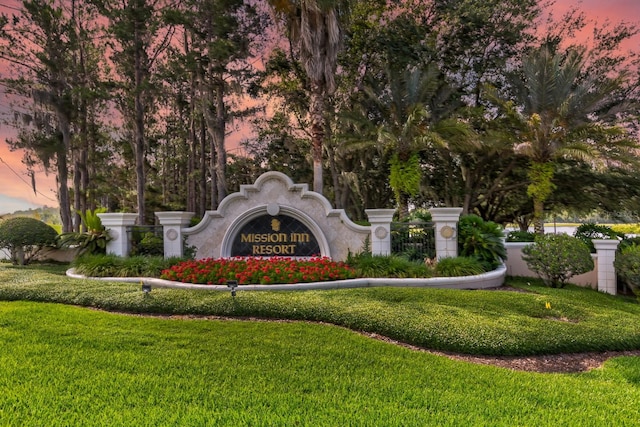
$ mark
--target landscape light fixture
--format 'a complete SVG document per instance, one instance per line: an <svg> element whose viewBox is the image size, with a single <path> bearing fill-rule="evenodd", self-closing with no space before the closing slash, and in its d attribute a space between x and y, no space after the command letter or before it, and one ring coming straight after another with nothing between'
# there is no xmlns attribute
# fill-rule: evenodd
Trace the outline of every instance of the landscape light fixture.
<svg viewBox="0 0 640 427"><path fill-rule="evenodd" d="M145 296L145 297L150 293L152 289L151 284L147 283L146 283L143 281L141 281L141 290L144 292Z"/></svg>
<svg viewBox="0 0 640 427"><path fill-rule="evenodd" d="M227 287L229 287L231 291L231 296L234 297L236 296L236 289L238 285L238 281L236 280L228 280L226 283Z"/></svg>

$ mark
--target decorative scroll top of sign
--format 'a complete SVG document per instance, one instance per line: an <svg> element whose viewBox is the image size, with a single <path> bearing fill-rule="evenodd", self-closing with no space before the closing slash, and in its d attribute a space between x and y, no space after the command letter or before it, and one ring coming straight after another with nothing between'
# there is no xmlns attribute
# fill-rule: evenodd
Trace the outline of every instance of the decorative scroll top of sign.
<svg viewBox="0 0 640 427"><path fill-rule="evenodd" d="M321 251L317 240L309 228L296 218L285 215L273 215L265 214L252 219L243 225L234 237L230 256L276 256L307 257L320 255Z"/></svg>

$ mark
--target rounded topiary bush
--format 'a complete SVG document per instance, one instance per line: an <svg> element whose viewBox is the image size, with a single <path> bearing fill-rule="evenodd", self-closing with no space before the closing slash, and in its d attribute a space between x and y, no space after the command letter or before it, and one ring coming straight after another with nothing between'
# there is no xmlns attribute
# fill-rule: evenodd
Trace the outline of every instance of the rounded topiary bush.
<svg viewBox="0 0 640 427"><path fill-rule="evenodd" d="M6 220L0 223L0 248L8 249L11 255L11 259L14 264L24 265L29 263L44 247L51 246L55 246L56 239L58 235L55 229L41 221L32 218L24 217L14 217Z"/></svg>
<svg viewBox="0 0 640 427"><path fill-rule="evenodd" d="M538 274L549 287L563 287L571 277L593 270L594 264L589 248L581 239L564 234L547 234L542 236L538 236L533 244L525 246L522 251L524 260L530 269Z"/></svg>

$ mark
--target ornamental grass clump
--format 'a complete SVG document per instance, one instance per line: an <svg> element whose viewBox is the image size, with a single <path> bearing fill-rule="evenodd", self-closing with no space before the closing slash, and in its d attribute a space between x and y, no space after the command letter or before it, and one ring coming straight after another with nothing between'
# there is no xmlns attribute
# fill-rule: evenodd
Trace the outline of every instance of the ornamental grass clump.
<svg viewBox="0 0 640 427"><path fill-rule="evenodd" d="M282 257L262 258L246 257L238 257L234 258L208 259L185 261L163 271L161 278L169 280L198 284L225 284L231 280L237 280L239 285L258 284L290 284L350 279L355 277L355 271L343 262L336 262L326 257L317 257L306 259L297 259Z"/></svg>
<svg viewBox="0 0 640 427"><path fill-rule="evenodd" d="M91 277L158 277L162 271L185 259L176 257L169 258L165 258L161 256L137 256L123 257L112 254L103 255L97 254L85 254L75 259L72 263L75 272L84 275Z"/></svg>
<svg viewBox="0 0 640 427"><path fill-rule="evenodd" d="M446 257L437 261L435 268L436 277L458 277L483 274L485 270L481 261L474 257Z"/></svg>

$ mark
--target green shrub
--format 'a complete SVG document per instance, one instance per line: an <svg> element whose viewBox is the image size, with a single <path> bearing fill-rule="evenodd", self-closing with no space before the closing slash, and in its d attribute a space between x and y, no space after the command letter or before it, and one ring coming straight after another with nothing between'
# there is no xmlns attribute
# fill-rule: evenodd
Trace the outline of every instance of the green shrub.
<svg viewBox="0 0 640 427"><path fill-rule="evenodd" d="M143 255L160 256L164 254L164 248L162 228L157 226L136 225L128 228L130 239L131 248L130 253L131 256Z"/></svg>
<svg viewBox="0 0 640 427"><path fill-rule="evenodd" d="M614 266L618 275L633 291L636 295L640 294L640 245L633 244L624 247L617 252L614 262Z"/></svg>
<svg viewBox="0 0 640 427"><path fill-rule="evenodd" d="M556 287L563 287L571 277L593 270L594 264L589 248L581 239L564 234L548 234L536 237L535 243L523 247L523 259L531 270L537 273L543 280L547 286Z"/></svg>
<svg viewBox="0 0 640 427"><path fill-rule="evenodd" d="M24 217L14 217L6 220L0 223L0 248L8 249L10 254L12 263L18 265L25 265L32 261L43 248L48 247L55 246L57 236L57 232L50 226L41 221L32 218Z"/></svg>
<svg viewBox="0 0 640 427"><path fill-rule="evenodd" d="M508 233L506 239L507 242L535 242L536 233L527 231L514 230Z"/></svg>
<svg viewBox="0 0 640 427"><path fill-rule="evenodd" d="M460 257L447 257L439 259L435 267L435 275L441 277L455 277L476 275L484 273L485 269L480 261L474 257L466 257L462 256Z"/></svg>
<svg viewBox="0 0 640 427"><path fill-rule="evenodd" d="M635 245L639 245L640 247L640 236L630 237L625 236L625 237L620 243L617 249L619 251L620 251L629 246Z"/></svg>
<svg viewBox="0 0 640 427"><path fill-rule="evenodd" d="M163 238L157 235L152 232L146 232L140 241L136 243L133 251L132 249L132 255L138 255L161 256L164 254L164 245Z"/></svg>
<svg viewBox="0 0 640 427"><path fill-rule="evenodd" d="M622 239L625 237L623 233L616 232L610 227L593 223L584 223L577 227L574 233L574 237L578 238L588 246L591 253L595 253L596 251L595 247L591 239Z"/></svg>
<svg viewBox="0 0 640 427"><path fill-rule="evenodd" d="M140 256L122 257L115 255L87 254L75 259L72 265L77 273L91 277L160 277L162 271L184 260L184 258L170 258L166 259L156 256Z"/></svg>
<svg viewBox="0 0 640 427"><path fill-rule="evenodd" d="M432 222L432 217L431 213L427 210L423 209L416 209L411 212L408 219L409 221L418 222Z"/></svg>
<svg viewBox="0 0 640 427"><path fill-rule="evenodd" d="M357 277L380 278L421 278L432 277L433 274L432 269L423 262L412 261L400 256L392 255L385 256L377 255L372 255L366 252L356 255L349 255L346 263L356 271Z"/></svg>
<svg viewBox="0 0 640 427"><path fill-rule="evenodd" d="M64 233L59 236L58 241L59 246L67 248L79 248L79 254L105 254L107 243L110 239L109 235L102 224L101 220L97 214L106 212L106 208L98 208L93 211L87 210L84 214L80 213L85 230L81 232L74 232Z"/></svg>
<svg viewBox="0 0 640 427"><path fill-rule="evenodd" d="M458 236L459 256L475 257L482 263L483 267L487 272L493 270L507 258L507 255L503 240L504 235L501 226L494 222L490 221L485 221L477 215L466 215L461 217L458 226Z"/></svg>

